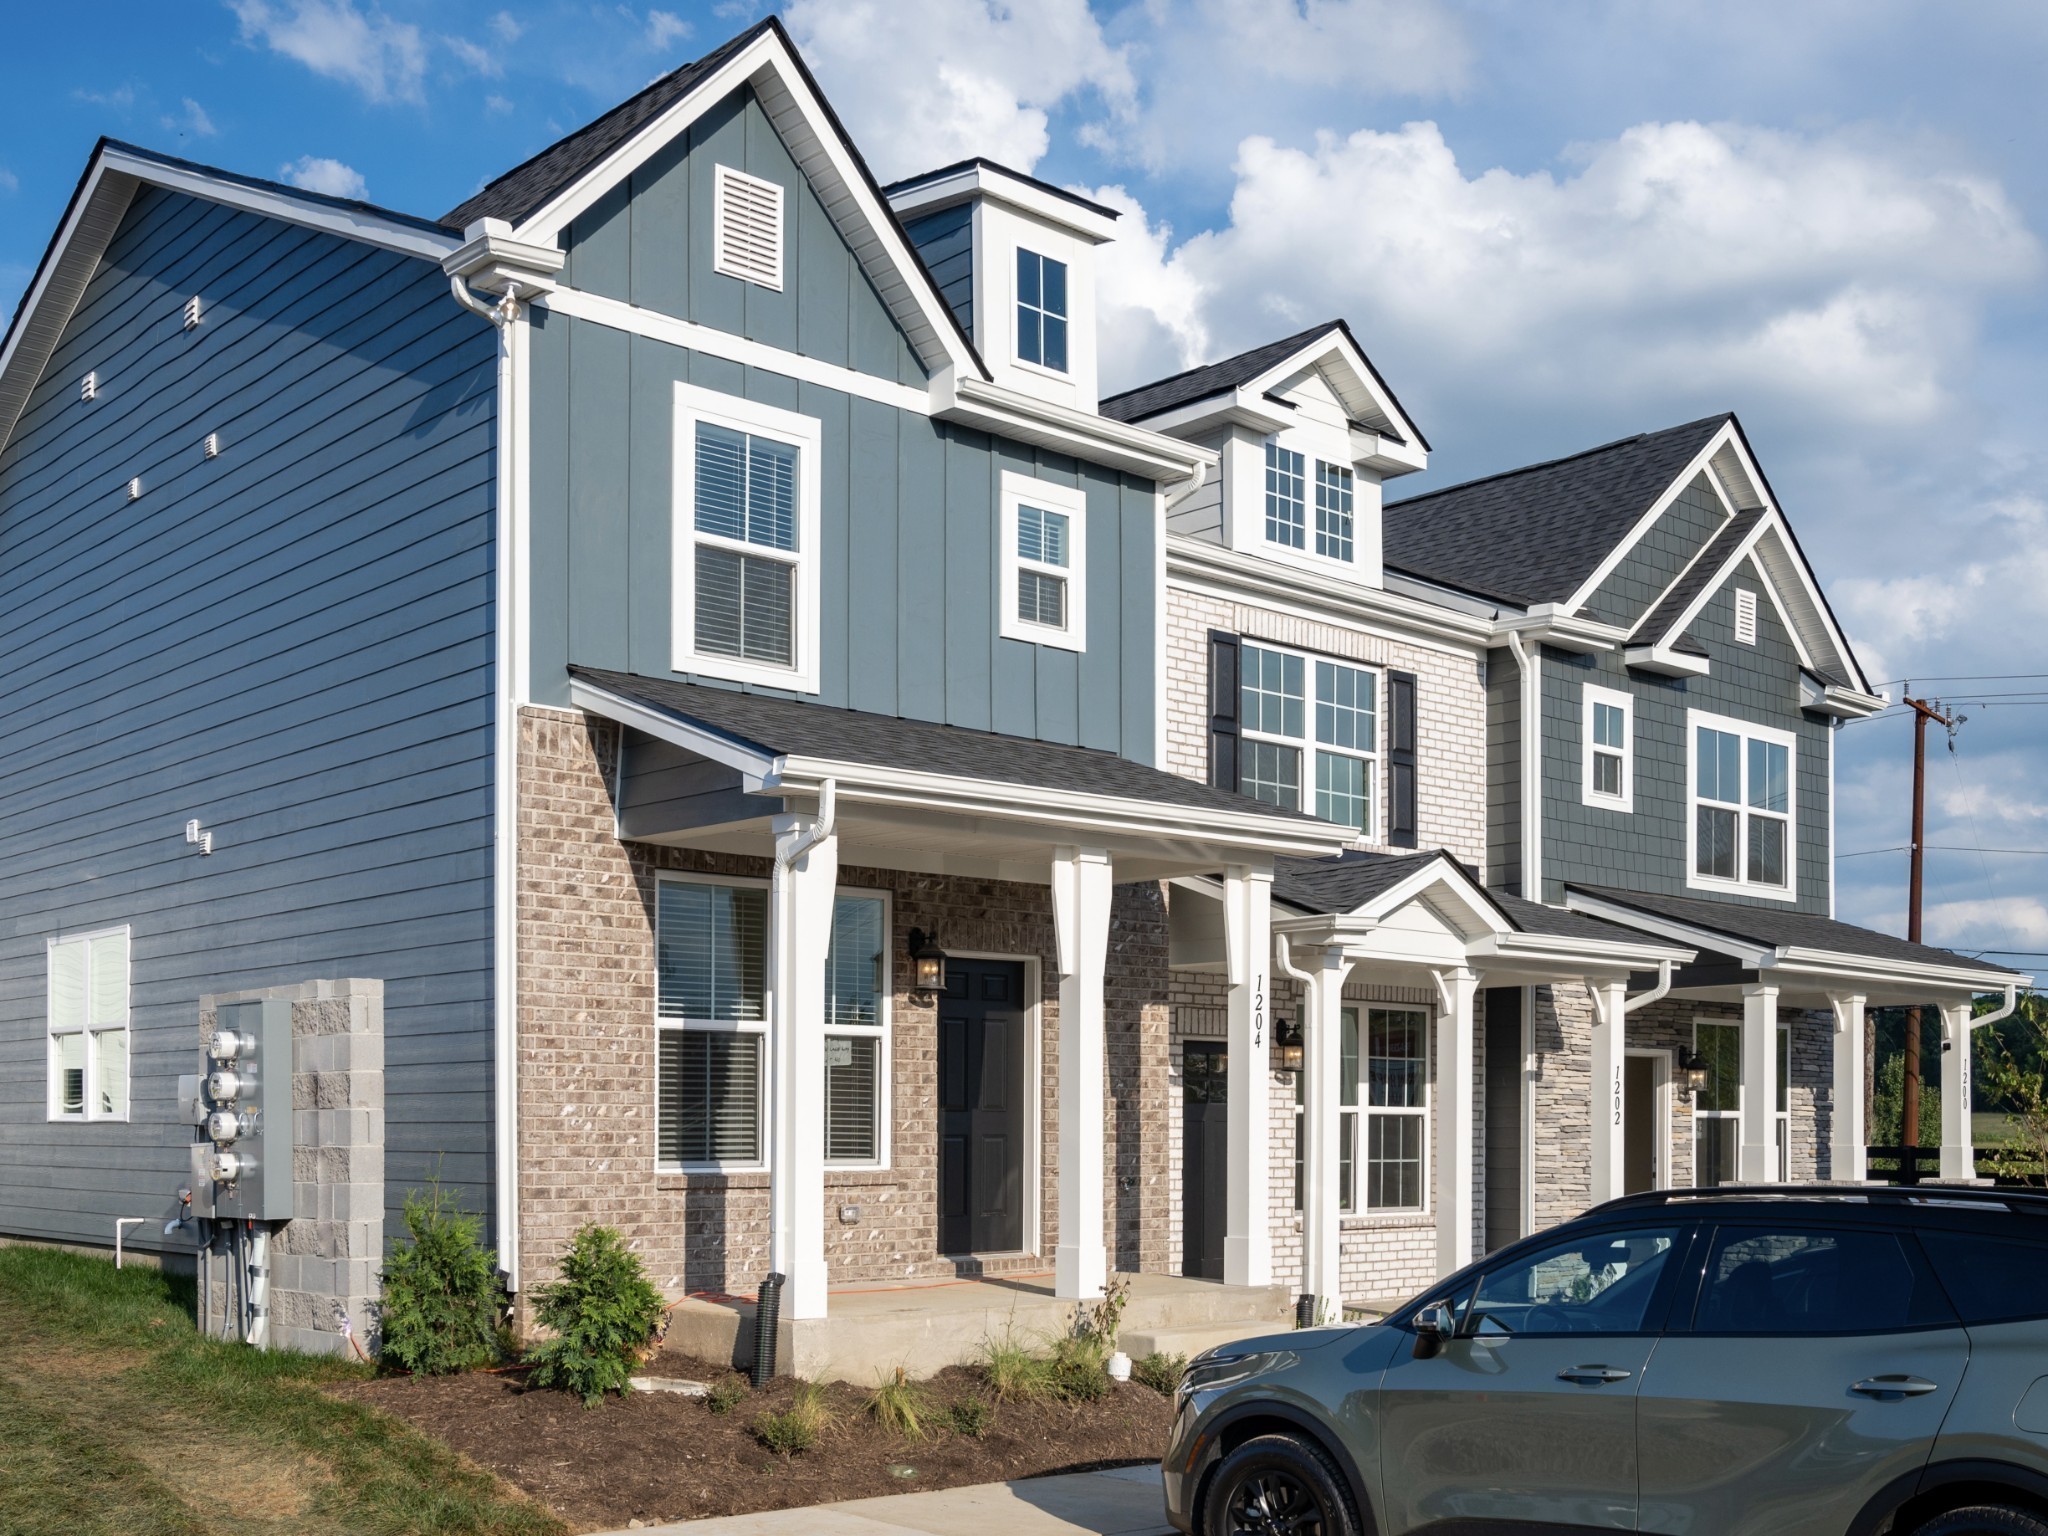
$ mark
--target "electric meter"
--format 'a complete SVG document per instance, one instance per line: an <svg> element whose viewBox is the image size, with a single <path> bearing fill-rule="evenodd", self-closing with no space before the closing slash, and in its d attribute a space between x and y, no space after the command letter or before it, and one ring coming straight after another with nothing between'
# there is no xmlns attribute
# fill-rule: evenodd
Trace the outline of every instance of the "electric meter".
<svg viewBox="0 0 2048 1536"><path fill-rule="evenodd" d="M232 1143L244 1134L248 1128L247 1119L242 1113L232 1110L223 1109L212 1112L205 1123L208 1136L217 1143L226 1144Z"/></svg>
<svg viewBox="0 0 2048 1536"><path fill-rule="evenodd" d="M213 1032L208 1049L214 1059L225 1062L234 1060L243 1052L248 1043L238 1032L230 1029L222 1029Z"/></svg>
<svg viewBox="0 0 2048 1536"><path fill-rule="evenodd" d="M231 1183L240 1177L246 1166L245 1159L233 1151L217 1151L209 1155L207 1162L207 1172L215 1183Z"/></svg>
<svg viewBox="0 0 2048 1536"><path fill-rule="evenodd" d="M245 1085L241 1075L230 1069L220 1069L211 1073L207 1080L207 1091L209 1098L217 1104L231 1102L239 1097Z"/></svg>

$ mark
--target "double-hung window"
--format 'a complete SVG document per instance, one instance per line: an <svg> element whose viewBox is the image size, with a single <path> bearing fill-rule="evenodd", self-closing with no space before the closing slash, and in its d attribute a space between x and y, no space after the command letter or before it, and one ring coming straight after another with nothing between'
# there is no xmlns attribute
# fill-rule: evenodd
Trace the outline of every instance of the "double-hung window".
<svg viewBox="0 0 2048 1536"><path fill-rule="evenodd" d="M879 1166L887 1162L887 1034L889 1001L888 908L885 896L842 894L836 899L827 969L825 1056L826 1162L838 1166Z"/></svg>
<svg viewBox="0 0 2048 1536"><path fill-rule="evenodd" d="M1321 459L1283 445L1276 437L1264 442L1264 531L1267 544L1347 565L1354 563L1356 551L1355 474L1346 464Z"/></svg>
<svg viewBox="0 0 2048 1536"><path fill-rule="evenodd" d="M1425 1207L1428 1097L1427 1023L1425 1014L1415 1009L1346 1008L1341 1011L1339 1090L1339 1202L1346 1212L1415 1211Z"/></svg>
<svg viewBox="0 0 2048 1536"><path fill-rule="evenodd" d="M1068 369L1068 314L1067 267L1065 263L1019 247L1017 265L1017 356L1019 361L1063 373Z"/></svg>
<svg viewBox="0 0 2048 1536"><path fill-rule="evenodd" d="M674 593L674 669L807 691L817 688L819 424L815 419L678 383L675 444L676 506Z"/></svg>
<svg viewBox="0 0 2048 1536"><path fill-rule="evenodd" d="M1795 833L1793 774L1796 763L1796 742L1792 734L1696 712L1689 715L1692 797L1690 885L1791 898Z"/></svg>
<svg viewBox="0 0 2048 1536"><path fill-rule="evenodd" d="M1322 819L1353 827L1371 838L1377 830L1373 787L1377 776L1377 675L1374 671L1244 641L1240 658L1240 787L1243 792L1286 809L1307 810Z"/></svg>
<svg viewBox="0 0 2048 1536"><path fill-rule="evenodd" d="M129 1113L129 929L123 928L50 939L47 948L48 1026L48 1118L55 1120L127 1120Z"/></svg>
<svg viewBox="0 0 2048 1536"><path fill-rule="evenodd" d="M1353 512L1354 474L1350 468L1318 460L1316 467L1316 551L1318 555L1348 563L1353 560L1354 542L1354 516Z"/></svg>
<svg viewBox="0 0 2048 1536"><path fill-rule="evenodd" d="M1282 447L1273 439L1265 443L1265 535L1269 542L1298 550L1304 548L1306 523L1305 459L1303 454Z"/></svg>
<svg viewBox="0 0 2048 1536"><path fill-rule="evenodd" d="M1733 1182L1737 1179L1742 1091L1740 1064L1741 1024L1698 1019L1694 1025L1695 1050L1707 1064L1707 1085L1695 1099L1695 1186L1710 1187ZM1775 1128L1777 1176L1781 1181L1788 1179L1789 1109L1789 1027L1781 1021L1777 1030Z"/></svg>
<svg viewBox="0 0 2048 1536"><path fill-rule="evenodd" d="M1625 811L1632 810L1633 788L1633 704L1629 694L1589 684L1584 690L1582 802L1587 805Z"/></svg>
<svg viewBox="0 0 2048 1536"><path fill-rule="evenodd" d="M1000 529L1001 581L999 634L1006 637L1080 652L1086 648L1086 496L1080 489L1005 471L1002 477Z"/></svg>

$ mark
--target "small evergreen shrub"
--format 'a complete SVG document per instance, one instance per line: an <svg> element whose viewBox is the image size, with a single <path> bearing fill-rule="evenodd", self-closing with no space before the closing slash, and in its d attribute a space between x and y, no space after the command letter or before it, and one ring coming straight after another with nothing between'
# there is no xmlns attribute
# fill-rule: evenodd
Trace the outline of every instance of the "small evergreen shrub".
<svg viewBox="0 0 2048 1536"><path fill-rule="evenodd" d="M577 1233L561 1264L560 1279L535 1289L535 1319L553 1335L528 1353L532 1384L573 1392L590 1408L608 1392L625 1393L641 1352L656 1335L663 1316L662 1298L646 1278L642 1265L615 1229L587 1225Z"/></svg>
<svg viewBox="0 0 2048 1536"><path fill-rule="evenodd" d="M832 1411L825 1405L823 1388L813 1382L800 1386L791 1408L778 1413L768 1413L757 1418L751 1428L752 1434L763 1447L779 1455L792 1456L813 1449L833 1420Z"/></svg>
<svg viewBox="0 0 2048 1536"><path fill-rule="evenodd" d="M1132 1380L1164 1396L1173 1397L1186 1373L1188 1361L1186 1355L1155 1352L1135 1362L1132 1371Z"/></svg>
<svg viewBox="0 0 2048 1536"><path fill-rule="evenodd" d="M712 1414L722 1416L731 1412L751 1391L750 1384L746 1378L737 1374L729 1374L710 1384L706 1397L707 1406Z"/></svg>
<svg viewBox="0 0 2048 1536"><path fill-rule="evenodd" d="M1094 1402L1107 1396L1112 1386L1106 1368L1107 1351L1097 1335L1067 1337L1055 1341L1047 1372L1049 1395L1060 1401L1070 1403Z"/></svg>
<svg viewBox="0 0 2048 1536"><path fill-rule="evenodd" d="M424 1375L448 1374L486 1367L501 1359L500 1320L503 1298L494 1251L481 1246L479 1217L462 1212L458 1200L433 1182L425 1193L408 1191L403 1214L409 1238L398 1245L382 1267L381 1362L384 1367Z"/></svg>
<svg viewBox="0 0 2048 1536"><path fill-rule="evenodd" d="M907 1380L905 1369L899 1365L892 1379L883 1381L872 1395L867 1406L868 1412L883 1429L909 1440L924 1440L933 1414L923 1389Z"/></svg>
<svg viewBox="0 0 2048 1536"><path fill-rule="evenodd" d="M956 1433L971 1438L979 1439L986 1433L993 1420L995 1411L992 1405L983 1398L970 1396L955 1402L947 1413L950 1426Z"/></svg>

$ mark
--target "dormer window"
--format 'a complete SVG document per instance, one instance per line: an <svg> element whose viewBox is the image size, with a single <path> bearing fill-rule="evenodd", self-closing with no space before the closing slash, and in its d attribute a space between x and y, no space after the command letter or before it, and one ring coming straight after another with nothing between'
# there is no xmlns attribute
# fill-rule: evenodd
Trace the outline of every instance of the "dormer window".
<svg viewBox="0 0 2048 1536"><path fill-rule="evenodd" d="M1275 440L1265 444L1266 536L1269 542L1297 549L1304 548L1306 521L1305 482L1305 463L1303 454L1280 447Z"/></svg>
<svg viewBox="0 0 2048 1536"><path fill-rule="evenodd" d="M1019 361L1064 373L1068 367L1068 301L1066 264L1019 247L1017 270L1017 354Z"/></svg>
<svg viewBox="0 0 2048 1536"><path fill-rule="evenodd" d="M1000 528L1002 610L999 632L1003 637L1074 651L1086 650L1086 497L1080 489L1011 472L1003 473Z"/></svg>
<svg viewBox="0 0 2048 1536"><path fill-rule="evenodd" d="M1353 471L1346 467L1319 461L1316 466L1316 552L1320 555L1349 563L1353 560L1354 537L1353 502Z"/></svg>

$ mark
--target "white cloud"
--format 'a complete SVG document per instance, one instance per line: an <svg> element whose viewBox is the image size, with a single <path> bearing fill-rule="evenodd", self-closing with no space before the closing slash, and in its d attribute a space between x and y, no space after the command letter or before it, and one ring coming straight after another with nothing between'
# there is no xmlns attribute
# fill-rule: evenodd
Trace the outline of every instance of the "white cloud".
<svg viewBox="0 0 2048 1536"><path fill-rule="evenodd" d="M1136 87L1124 50L1111 47L1084 0L1046 0L1014 7L987 0L855 0L850 3L796 0L784 17L876 174L884 181L978 154L1029 172L1048 149L1048 111L1072 94L1093 90L1116 113L1129 112Z"/></svg>
<svg viewBox="0 0 2048 1536"><path fill-rule="evenodd" d="M492 92L485 97L485 109L493 115L500 115L509 114L514 108L513 102L504 96Z"/></svg>
<svg viewBox="0 0 2048 1536"><path fill-rule="evenodd" d="M194 99L187 97L182 100L183 115L166 115L161 118L162 125L168 130L197 137L212 137L217 135L218 130L203 106Z"/></svg>
<svg viewBox="0 0 2048 1536"><path fill-rule="evenodd" d="M510 44L518 41L525 29L521 23L507 11L500 10L490 18L489 25L494 36L502 43Z"/></svg>
<svg viewBox="0 0 2048 1536"><path fill-rule="evenodd" d="M692 30L689 24L673 13L656 9L648 13L646 27L646 39L648 47L657 52L665 52L678 42L688 37Z"/></svg>
<svg viewBox="0 0 2048 1536"><path fill-rule="evenodd" d="M94 92L80 87L72 92L76 99L119 112L125 112L134 106L135 91L132 85L125 84L104 92Z"/></svg>
<svg viewBox="0 0 2048 1536"><path fill-rule="evenodd" d="M19 190L19 181L16 175L4 167L0 167L0 191L12 193Z"/></svg>
<svg viewBox="0 0 2048 1536"><path fill-rule="evenodd" d="M2002 938L2010 949L2048 948L2048 905L2033 897L2005 897L1943 901L1923 907L1923 933L1929 943L1964 950L1982 949Z"/></svg>
<svg viewBox="0 0 2048 1536"><path fill-rule="evenodd" d="M352 0L226 0L240 21L242 40L261 43L323 75L352 84L373 101L419 100L428 52L419 27L387 17L381 10L360 11Z"/></svg>
<svg viewBox="0 0 2048 1536"><path fill-rule="evenodd" d="M451 35L442 37L441 42L462 64L475 73L490 78L500 78L503 73L503 65L498 55L491 50L467 38Z"/></svg>
<svg viewBox="0 0 2048 1536"><path fill-rule="evenodd" d="M332 196L362 200L367 198L367 186L361 173L337 159L307 155L282 167L281 173L291 184L310 191Z"/></svg>

